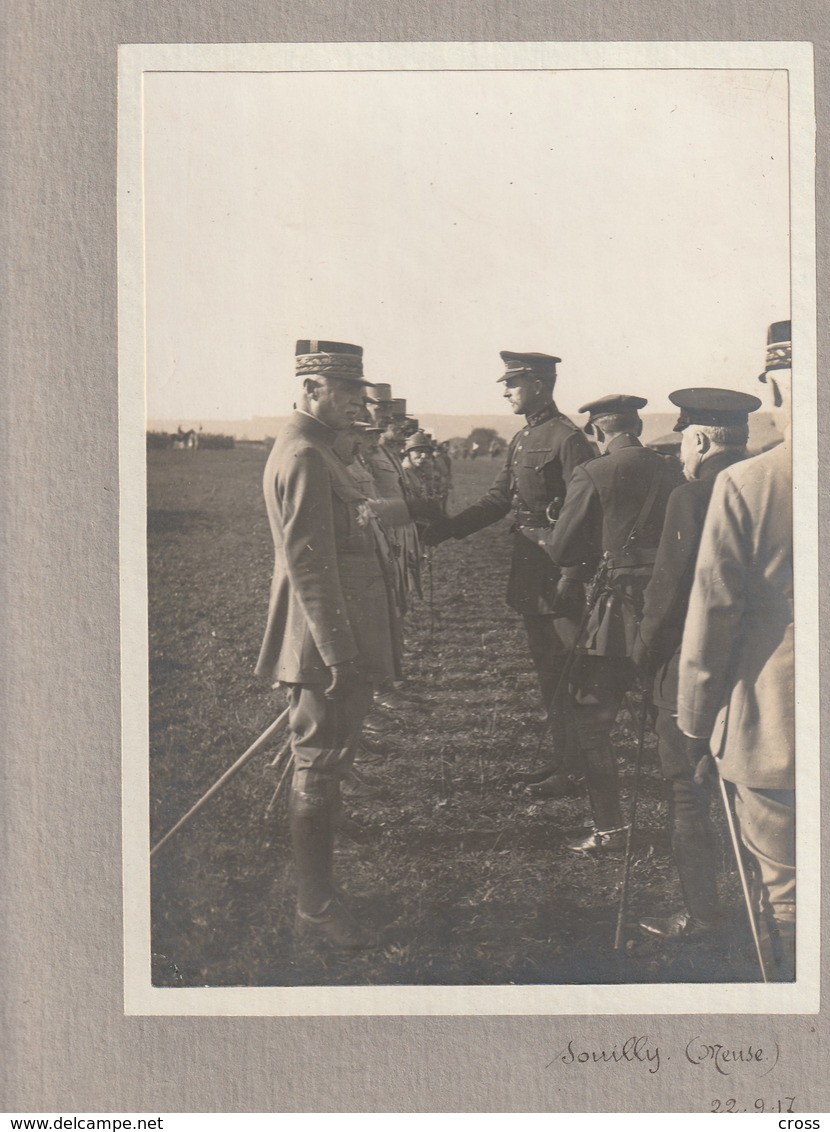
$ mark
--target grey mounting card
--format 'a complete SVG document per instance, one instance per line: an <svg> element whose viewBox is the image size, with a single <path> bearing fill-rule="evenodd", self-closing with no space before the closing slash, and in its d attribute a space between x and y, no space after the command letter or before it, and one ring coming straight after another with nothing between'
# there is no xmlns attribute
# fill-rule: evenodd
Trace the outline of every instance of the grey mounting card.
<svg viewBox="0 0 830 1132"><path fill-rule="evenodd" d="M704 1112L780 1104L804 1115L830 1108L826 1008L793 1001L778 1014L757 1003L734 1013L733 987L680 1015L660 995L649 1013L609 1013L619 988L543 988L546 993L571 992L571 1005L530 1014L449 1013L470 1004L442 993L438 1014L363 1015L331 1012L331 995L318 995L317 1014L280 1014L263 987L214 1012L226 988L189 988L165 1017L149 984L146 749L147 673L126 655L122 696L121 590L125 591L125 640L146 649L145 545L138 537L143 491L145 387L135 368L146 347L139 333L143 278L135 252L130 178L137 178L136 72L203 75L197 52L211 50L217 71L269 73L277 56L294 77L309 64L327 74L334 57L382 70L406 57L415 71L429 71L439 50L479 53L492 73L525 65L590 71L638 66L787 72L788 132L811 137L817 119L816 241L810 208L795 190L790 265L801 374L815 373L812 258L823 309L828 295L827 220L830 213L830 22L822 0L796 0L785 6L664 0L451 4L442 0L245 2L76 1L70 5L7 5L3 87L5 177L0 218L8 277L0 319L8 360L2 417L4 628L0 701L8 754L3 792L5 937L2 982L5 1016L0 1075L7 1108L18 1113L353 1112ZM813 391L797 413L798 494L814 494L816 455L827 449L827 391L821 382L816 420ZM825 591L827 486L798 530L809 587L817 542ZM815 690L822 643L813 638L799 711L813 720L799 736L800 752L818 728L825 706ZM274 341L267 413L282 414L291 372L290 346ZM813 814L808 854L828 832L815 822L819 798L812 781L800 795L800 823ZM735 348L756 375L764 328L753 321ZM649 340L665 331L644 314L635 360L652 365ZM426 347L411 310L396 331L410 333L399 358ZM813 873L801 921L811 940L820 910ZM238 337L275 323L273 309L255 306ZM830 329L823 318L817 328L818 363L826 372ZM228 738L228 762L253 721L242 717ZM750 1058L724 1076L714 1062L719 1052ZM791 175L812 186L813 146ZM117 242L116 170L121 165L123 244ZM492 389L494 355L488 349L480 385ZM629 258L639 271L652 249L637 243ZM232 376L240 395L252 385L250 368ZM506 255L471 278L514 266ZM119 557L122 477L125 548L137 548ZM582 345L568 351L567 366L584 365ZM798 960L819 972L811 942ZM701 325L693 336L695 356L709 332ZM193 798L169 798L176 817ZM499 990L482 987L493 1007L499 1008ZM743 114L746 95L736 90L734 113ZM526 348L512 333L497 345ZM125 48L120 106L118 52ZM127 739L122 779L121 714ZM265 611L267 591L249 596ZM457 350L479 348L462 334ZM690 338L675 359L686 364ZM563 261L564 299L571 264Z"/></svg>

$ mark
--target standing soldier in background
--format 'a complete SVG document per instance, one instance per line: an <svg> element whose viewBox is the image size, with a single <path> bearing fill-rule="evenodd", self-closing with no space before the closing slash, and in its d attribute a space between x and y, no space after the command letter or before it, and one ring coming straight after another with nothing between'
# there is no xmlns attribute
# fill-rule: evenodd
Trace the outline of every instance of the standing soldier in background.
<svg viewBox="0 0 830 1132"><path fill-rule="evenodd" d="M371 472L372 462L377 453L382 430L377 426L358 420L353 428L356 443L355 458L349 465L349 471L366 500L361 512L375 539L378 554L387 583L390 623L392 631L395 679L402 679L402 640L396 629L400 622L405 604L405 596L402 576L398 566L395 540L388 527L394 522L396 512L394 503L381 499ZM378 750L377 744L364 734L360 742L375 754Z"/></svg>
<svg viewBox="0 0 830 1132"><path fill-rule="evenodd" d="M370 469L380 498L387 502L387 525L396 538L396 549L405 592L414 591L420 595L419 544L410 505L410 500L401 457L407 415L405 399L393 398L391 386L387 384L370 385L367 391L367 402L372 422L382 429L379 444L370 461Z"/></svg>
<svg viewBox="0 0 830 1132"><path fill-rule="evenodd" d="M689 737L695 756L715 755L720 776L735 785L735 803L743 841L757 863L762 921L781 981L795 977L796 870L795 865L795 775L792 452L789 425L791 386L790 321L772 324L768 337L767 365L759 380L770 384L774 408L786 430L783 444L723 471L715 484L702 536L681 650L678 701L678 727Z"/></svg>
<svg viewBox="0 0 830 1132"><path fill-rule="evenodd" d="M392 549L397 573L396 592L397 615L393 627L396 654L399 658L403 652L403 622L408 606L409 594L413 592L420 596L420 545L410 505L410 499L400 454L407 418L405 399L393 398L391 384L375 383L367 389L367 404L372 423L381 429L379 444L369 458L368 465L383 506L381 511L385 530ZM400 693L390 686L377 689L375 700L376 706L397 710L405 706ZM394 679L402 680L400 671Z"/></svg>
<svg viewBox="0 0 830 1132"><path fill-rule="evenodd" d="M267 624L256 673L289 687L289 720L294 764L289 817L298 888L297 933L316 935L341 948L366 947L370 941L339 896L333 880L333 853L341 780L349 771L364 718L371 704L372 684L390 679L394 671L386 586L371 531L362 519L363 496L334 448L339 433L353 426L363 407L362 348L350 344L324 341L299 341L296 350L296 372L303 385L298 408L281 431L270 454L264 474L265 501L275 549L275 563Z"/></svg>
<svg viewBox="0 0 830 1132"><path fill-rule="evenodd" d="M440 501L440 484L435 470L433 456L433 443L424 431L417 431L408 438L404 447L403 468L410 499L416 505L421 517L420 522L415 524L421 531L428 521L427 516L433 520L441 518L444 513Z"/></svg>
<svg viewBox="0 0 830 1132"><path fill-rule="evenodd" d="M522 615L544 705L552 714L552 735L558 759L527 779L537 797L559 797L568 790L572 763L577 756L567 689L562 689L557 704L552 703L585 601L581 582L566 579L539 544L541 535L554 525L574 468L593 455L584 433L557 409L553 398L558 358L547 354L504 351L500 355L507 369L499 380L515 415L525 415L526 423L509 444L505 463L488 493L458 515L438 521L428 528L423 539L431 546L453 537L459 540L513 513L513 552L506 603Z"/></svg>
<svg viewBox="0 0 830 1132"><path fill-rule="evenodd" d="M620 807L616 762L609 735L624 696L634 682L635 672L631 658L643 604L643 593L651 575L669 495L682 479L678 466L639 442L642 425L638 410L648 403L642 397L614 394L584 405L579 411L590 413L585 431L593 434L603 455L574 469L557 524L542 540L553 561L561 568L581 566L589 573L601 566L605 579L589 618L572 677L580 759L586 780L593 818L593 830L566 846L573 852L588 853L624 847L625 833Z"/></svg>
<svg viewBox="0 0 830 1132"><path fill-rule="evenodd" d="M682 435L680 454L686 482L675 488L669 499L652 577L645 591L645 605L633 659L647 683L653 682L653 701L657 709L658 752L663 774L670 785L669 823L672 848L686 908L666 918L652 917L640 921L642 932L658 939L678 940L712 931L718 919L717 857L709 815L711 792L708 783L694 780L698 758L677 725L677 698L680 649L701 534L717 474L747 457L748 414L760 408L760 398L730 390L698 388L675 391L669 399L682 410L674 430Z"/></svg>

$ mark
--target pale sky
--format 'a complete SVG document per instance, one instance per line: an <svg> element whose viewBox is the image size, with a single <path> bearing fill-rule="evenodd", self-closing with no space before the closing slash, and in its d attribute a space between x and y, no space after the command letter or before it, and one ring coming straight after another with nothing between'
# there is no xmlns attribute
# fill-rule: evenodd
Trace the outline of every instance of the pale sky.
<svg viewBox="0 0 830 1132"><path fill-rule="evenodd" d="M593 70L497 72L154 73L144 76L148 415L152 419L210 420L285 414L296 397L293 358L296 338L338 339L363 345L366 377L390 383L412 412L501 413L499 350L539 350L562 357L556 397L565 412L605 392L628 392L648 397L652 411L669 411L668 391L695 384L758 391L767 324L790 316L787 78L785 71Z"/></svg>

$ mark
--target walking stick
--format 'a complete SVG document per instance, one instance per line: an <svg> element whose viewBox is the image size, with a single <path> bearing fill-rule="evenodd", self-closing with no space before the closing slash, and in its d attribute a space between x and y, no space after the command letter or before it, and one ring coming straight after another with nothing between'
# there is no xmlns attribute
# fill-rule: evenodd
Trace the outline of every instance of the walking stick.
<svg viewBox="0 0 830 1132"><path fill-rule="evenodd" d="M274 721L196 803L152 848L150 854L151 859L236 773L260 751L264 748L288 716L288 710L287 706Z"/></svg>
<svg viewBox="0 0 830 1132"><path fill-rule="evenodd" d="M429 626L429 635L431 639L434 634L434 589L433 566L433 549L431 546L427 551L428 583L428 595L430 617Z"/></svg>
<svg viewBox="0 0 830 1132"><path fill-rule="evenodd" d="M276 803L287 779L289 772L293 767L294 762L293 751L287 758L278 782L270 801L266 809L266 815L269 814Z"/></svg>
<svg viewBox="0 0 830 1132"><path fill-rule="evenodd" d="M280 750L271 763L268 764L270 768L276 768L291 749L291 737L290 734L288 740Z"/></svg>
<svg viewBox="0 0 830 1132"><path fill-rule="evenodd" d="M614 949L618 951L622 947L628 901L628 892L631 864L633 853L633 835L635 827L639 792L640 772L645 739L645 732L650 698L645 686L643 689L638 721L638 739L634 773L634 782L630 807L629 821L627 827L623 877L614 943Z"/></svg>
<svg viewBox="0 0 830 1132"><path fill-rule="evenodd" d="M750 927L763 983L767 983L768 979L760 939L753 909L751 897L736 827L735 820L724 780L718 772L718 780L735 858L738 870Z"/></svg>

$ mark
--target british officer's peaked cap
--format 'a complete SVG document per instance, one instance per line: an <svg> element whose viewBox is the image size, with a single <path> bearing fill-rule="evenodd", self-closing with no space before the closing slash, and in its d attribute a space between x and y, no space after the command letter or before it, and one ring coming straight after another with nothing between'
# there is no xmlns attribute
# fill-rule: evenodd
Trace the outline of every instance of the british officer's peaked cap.
<svg viewBox="0 0 830 1132"><path fill-rule="evenodd" d="M622 394L610 394L585 404L578 409L580 413L589 412L589 418L583 430L590 435L593 431L593 422L600 417L615 414L636 413L648 404L647 399L638 396Z"/></svg>
<svg viewBox="0 0 830 1132"><path fill-rule="evenodd" d="M503 382L515 377L524 375L556 379L556 365L561 362L561 358L543 353L533 352L517 352L504 350L500 352L500 356L505 364L505 372L497 381Z"/></svg>
<svg viewBox="0 0 830 1132"><path fill-rule="evenodd" d="M668 399L681 410L673 431L680 432L690 425L719 426L723 427L748 425L748 414L761 407L761 401L758 397L732 390L716 388L689 388L672 392Z"/></svg>

